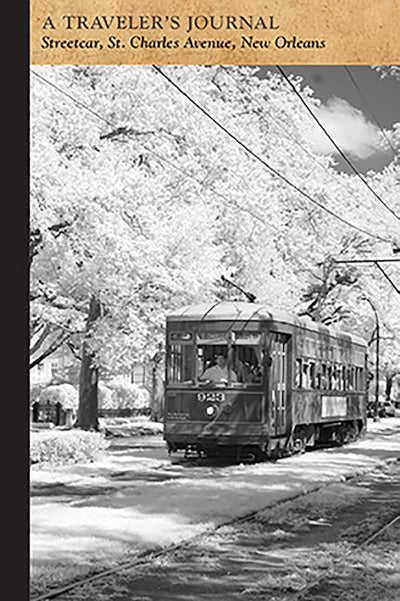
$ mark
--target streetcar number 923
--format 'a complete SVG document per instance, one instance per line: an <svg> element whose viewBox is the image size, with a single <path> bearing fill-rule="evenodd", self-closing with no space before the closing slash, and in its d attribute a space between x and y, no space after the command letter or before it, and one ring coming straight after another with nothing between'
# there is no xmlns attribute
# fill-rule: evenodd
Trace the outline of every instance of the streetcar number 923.
<svg viewBox="0 0 400 601"><path fill-rule="evenodd" d="M225 394L221 392L201 392L197 393L197 401L202 402L223 402L225 399Z"/></svg>

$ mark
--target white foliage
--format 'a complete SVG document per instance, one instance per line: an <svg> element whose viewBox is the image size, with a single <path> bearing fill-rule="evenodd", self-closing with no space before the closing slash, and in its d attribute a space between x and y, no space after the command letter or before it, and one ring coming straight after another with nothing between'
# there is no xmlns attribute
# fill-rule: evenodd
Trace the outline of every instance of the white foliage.
<svg viewBox="0 0 400 601"><path fill-rule="evenodd" d="M88 107L89 111L32 75L31 115L31 228L40 230L42 238L32 264L32 321L74 332L82 332L90 296L95 295L102 302L103 314L92 330L89 341L98 365L123 371L136 360L154 355L163 336L165 312L182 304L232 296L233 292L220 284L220 275L229 277L267 303L293 312L304 309L303 294L320 283L324 268L333 257L354 255L360 252L386 254L391 247L353 231L321 209L248 154L149 66L69 66L63 67L37 66L33 69ZM205 109L272 167L322 205L360 227L400 243L397 224L388 211L382 210L357 178L334 171L332 157L315 152L306 144L311 128L297 99L277 74L256 78L257 67L162 67ZM346 325L369 329L368 308L354 300L361 292L346 286L336 286L327 298L327 312L342 303L357 316ZM400 213L398 165L392 164L379 174L369 176L372 186ZM360 271L358 283L378 302L382 316L385 312L381 297L393 302L381 278L379 287ZM386 312L388 330L397 331L397 317ZM302 91L315 108L321 106L309 88Z"/></svg>

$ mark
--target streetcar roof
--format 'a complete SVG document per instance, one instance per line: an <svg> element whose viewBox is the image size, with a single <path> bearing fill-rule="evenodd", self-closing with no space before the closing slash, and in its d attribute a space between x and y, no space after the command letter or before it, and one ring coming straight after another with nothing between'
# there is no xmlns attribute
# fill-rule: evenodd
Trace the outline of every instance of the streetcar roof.
<svg viewBox="0 0 400 601"><path fill-rule="evenodd" d="M353 342L366 347L367 342L360 337L339 330L333 327L328 327L321 323L312 321L310 317L300 317L280 310L272 309L265 305L256 303L233 301L225 301L212 304L208 303L188 305L167 314L168 322L242 321L249 322L272 321L298 327L323 334L327 334L344 337L349 339Z"/></svg>

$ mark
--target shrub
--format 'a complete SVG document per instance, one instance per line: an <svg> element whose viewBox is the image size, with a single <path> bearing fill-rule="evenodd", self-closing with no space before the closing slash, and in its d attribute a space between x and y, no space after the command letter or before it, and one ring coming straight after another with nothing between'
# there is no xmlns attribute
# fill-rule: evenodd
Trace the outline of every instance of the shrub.
<svg viewBox="0 0 400 601"><path fill-rule="evenodd" d="M30 448L30 457L31 463L73 463L94 461L105 449L108 445L103 434L96 432L89 432L76 430L68 431L56 430L58 431L44 431L31 433Z"/></svg>
<svg viewBox="0 0 400 601"><path fill-rule="evenodd" d="M46 386L46 384L39 383L35 383L30 385L30 391L29 400L31 405L32 403L37 402L43 390Z"/></svg>
<svg viewBox="0 0 400 601"><path fill-rule="evenodd" d="M151 422L148 418L142 417L131 418L115 417L106 417L104 418L100 418L100 423L108 436L122 437L141 436L150 436L163 434L163 423Z"/></svg>
<svg viewBox="0 0 400 601"><path fill-rule="evenodd" d="M98 387L98 400L99 410L104 408L108 409L113 407L113 390L106 385L102 382L99 382Z"/></svg>
<svg viewBox="0 0 400 601"><path fill-rule="evenodd" d="M128 383L118 376L107 382L107 386L99 384L99 393L101 390L101 397L99 394L99 404L102 410L122 410L139 411L149 406L150 400L149 392L141 386L134 383Z"/></svg>
<svg viewBox="0 0 400 601"><path fill-rule="evenodd" d="M63 409L72 409L76 410L78 406L78 392L71 384L65 383L64 384L50 385L42 390L38 398L40 403L48 403L53 404L60 403Z"/></svg>

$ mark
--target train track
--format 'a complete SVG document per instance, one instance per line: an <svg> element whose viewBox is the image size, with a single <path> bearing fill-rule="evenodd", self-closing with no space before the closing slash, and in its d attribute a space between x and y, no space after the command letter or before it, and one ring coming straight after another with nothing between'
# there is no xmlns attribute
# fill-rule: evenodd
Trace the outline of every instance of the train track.
<svg viewBox="0 0 400 601"><path fill-rule="evenodd" d="M322 575L324 576L318 576L297 591L282 598L282 601L304 601L307 595L315 589L321 586L321 584L331 578L349 558L356 550L360 550L366 547L377 539L390 528L400 521L400 514L397 514L386 521L385 524L376 529L375 531L356 546L356 548L352 547L338 559L334 563L330 570Z"/></svg>
<svg viewBox="0 0 400 601"><path fill-rule="evenodd" d="M216 525L182 541L156 550L152 549L144 551L128 561L106 570L100 571L94 574L70 582L61 587L50 590L45 593L31 597L31 601L42 601L54 599L76 588L125 570L150 563L156 559L176 551L182 550L186 547L195 543L199 540L216 532L225 527L253 520L258 514L281 503L295 500L305 495L313 493L326 487L326 483L323 483L311 489L305 489L288 497L284 500L271 504L267 506L221 522Z"/></svg>
<svg viewBox="0 0 400 601"><path fill-rule="evenodd" d="M285 503L293 502L300 498L317 492L327 487L327 483L322 483L314 487L300 491L285 499L269 505L226 520L204 530L196 535L174 544L158 549L152 549L144 551L127 561L111 568L94 573L43 593L31 597L31 601L44 601L61 597L79 587L105 579L110 576L117 575L133 568L150 567L158 559L183 551L188 547L192 547L207 537L211 537L224 528L237 525L255 523L261 514ZM321 576L317 576L301 588L285 597L282 597L282 601L301 601L311 591L332 575L348 558L354 551L355 547L360 548L367 546L400 520L400 514L396 514L388 519L360 542L351 548L333 563L332 568Z"/></svg>

